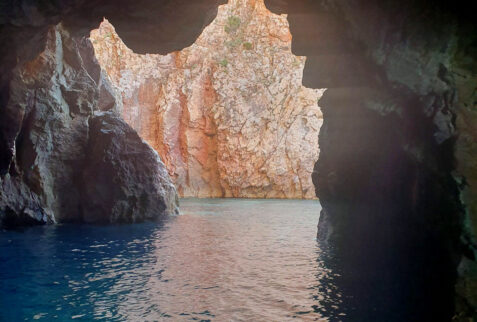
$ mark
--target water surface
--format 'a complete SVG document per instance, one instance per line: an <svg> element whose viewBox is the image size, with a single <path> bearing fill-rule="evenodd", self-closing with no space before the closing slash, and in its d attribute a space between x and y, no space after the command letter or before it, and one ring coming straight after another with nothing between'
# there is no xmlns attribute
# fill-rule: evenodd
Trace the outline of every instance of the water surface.
<svg viewBox="0 0 477 322"><path fill-rule="evenodd" d="M32 228L21 231L0 231L0 321L30 320L63 320L76 319L80 320L137 321L151 320L284 321L293 319L310 320L342 320L345 309L340 307L340 293L333 281L335 274L326 262L327 254L316 242L316 227L321 207L318 201L277 200L185 199L181 201L181 216L173 217L162 223L104 226L64 225Z"/></svg>

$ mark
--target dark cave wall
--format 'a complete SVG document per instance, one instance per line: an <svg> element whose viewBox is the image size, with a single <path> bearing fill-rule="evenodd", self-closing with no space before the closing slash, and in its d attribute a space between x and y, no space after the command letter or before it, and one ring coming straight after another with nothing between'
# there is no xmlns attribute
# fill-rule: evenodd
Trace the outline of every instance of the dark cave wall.
<svg viewBox="0 0 477 322"><path fill-rule="evenodd" d="M329 88L320 101L324 115L324 124L320 133L320 158L315 167L313 178L323 209L320 219L318 237L339 249L345 263L352 263L363 276L361 287L376 293L368 296L378 303L382 302L382 310L395 310L397 319L413 320L432 319L436 320L463 319L476 314L476 303L475 200L475 166L471 156L475 156L475 128L471 125L475 119L476 29L464 2L449 3L409 1L289 1L267 0L266 4L272 11L287 13L293 38L293 53L308 56L303 85ZM385 276L400 283L386 289L369 285ZM395 295L395 304L388 303L385 297L388 291ZM380 317L378 312L369 318Z"/></svg>

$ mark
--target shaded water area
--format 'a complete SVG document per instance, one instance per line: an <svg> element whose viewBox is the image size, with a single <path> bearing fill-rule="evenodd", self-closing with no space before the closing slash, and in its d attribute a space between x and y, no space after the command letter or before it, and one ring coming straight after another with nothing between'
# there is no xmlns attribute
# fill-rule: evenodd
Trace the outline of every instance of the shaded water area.
<svg viewBox="0 0 477 322"><path fill-rule="evenodd" d="M101 226L65 225L29 228L23 231L2 231L0 237L0 320L5 321L42 319L47 320L90 319L121 320L255 320L286 320L296 318L308 320L344 320L349 309L342 305L340 290L334 281L339 274L333 271L329 253L320 247L316 239L316 225L321 207L318 201L279 200L185 199L181 201L181 216L173 217L162 223L151 223L132 225Z"/></svg>

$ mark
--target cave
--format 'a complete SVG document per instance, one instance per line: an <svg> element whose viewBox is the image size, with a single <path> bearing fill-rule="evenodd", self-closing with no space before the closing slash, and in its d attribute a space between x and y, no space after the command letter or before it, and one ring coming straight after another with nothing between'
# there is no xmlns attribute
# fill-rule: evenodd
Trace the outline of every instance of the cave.
<svg viewBox="0 0 477 322"><path fill-rule="evenodd" d="M341 291L340 296L322 299L322 294L334 293L332 289L319 293L312 311L317 310L329 320L464 321L477 319L476 209L477 199L476 132L472 121L476 119L477 31L470 6L464 2L386 1L357 1L264 0L266 8L277 15L286 14L292 38L291 50L294 55L307 57L303 73L303 86L312 89L325 89L319 101L324 120L318 137L320 154L311 175L321 207L317 238L320 249L330 249L318 259L335 273L335 283ZM4 2L1 7L0 150L0 219L6 240L1 243L2 250L10 250L9 240L36 243L39 250L47 253L51 247L45 239L45 245L21 232L10 235L10 230L26 226L67 223L64 238L73 238L75 228L84 233L84 223L96 224L135 223L163 218L179 212L178 195L174 183L160 157L118 113L116 94L97 61L89 35L107 18L125 45L137 54L167 55L191 46L217 15L221 0L175 1L166 0L108 1ZM138 231L127 225L117 229L130 229L131 240L138 240ZM296 316L266 316L268 320L296 317L307 312L295 312ZM331 313L337 306L349 308L344 315ZM204 309L201 317L208 319L219 313ZM248 230L260 228L266 231L267 224L257 223ZM322 283L332 274L318 274ZM205 227L199 219L191 227ZM184 238L183 245L196 245ZM211 277L199 275L201 282ZM185 265L174 264L178 271ZM194 229L185 232L194 236Z"/></svg>

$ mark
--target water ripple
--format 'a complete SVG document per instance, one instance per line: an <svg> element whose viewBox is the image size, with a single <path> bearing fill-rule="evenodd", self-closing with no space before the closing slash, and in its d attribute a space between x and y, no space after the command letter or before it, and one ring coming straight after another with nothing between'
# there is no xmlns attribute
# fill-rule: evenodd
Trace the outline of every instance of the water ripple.
<svg viewBox="0 0 477 322"><path fill-rule="evenodd" d="M318 246L315 237L320 204L316 201L215 200L190 200L182 200L182 215L161 223L99 227L69 225L33 228L22 232L2 232L0 236L0 320L105 320L109 321L180 320L224 320L283 321L295 319L306 320L338 320L345 314L340 309L340 292L334 281L335 272L326 265L327 253Z"/></svg>

